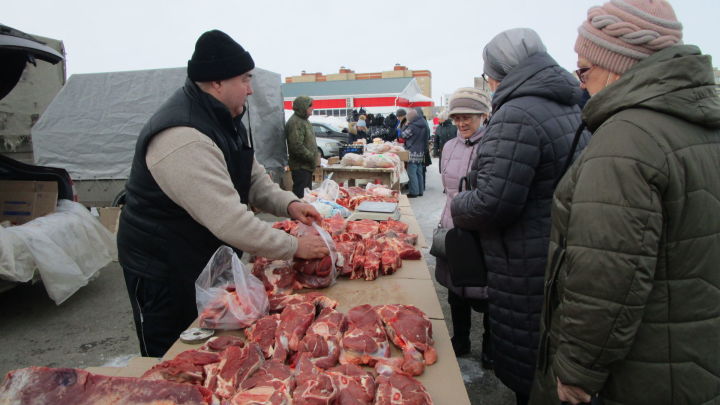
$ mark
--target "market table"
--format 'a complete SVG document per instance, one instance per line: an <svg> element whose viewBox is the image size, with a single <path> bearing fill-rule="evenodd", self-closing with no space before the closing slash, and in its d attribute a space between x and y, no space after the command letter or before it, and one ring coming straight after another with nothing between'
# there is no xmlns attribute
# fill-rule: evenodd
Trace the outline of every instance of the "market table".
<svg viewBox="0 0 720 405"><path fill-rule="evenodd" d="M378 180L382 183L392 188L399 189L399 179L397 170L394 168L370 168L359 166L343 166L339 164L322 167L324 179L328 175L332 174L332 179L338 183L347 183L346 186L355 186L355 180L359 179Z"/></svg>
<svg viewBox="0 0 720 405"><path fill-rule="evenodd" d="M395 274L380 277L373 281L340 279L332 286L318 291L338 301L338 310L345 313L354 306L365 304L379 305L386 304L409 304L417 307L426 313L432 324L434 341L439 360L433 365L426 367L424 373L416 378L424 384L435 404L466 404L470 403L460 370L452 348L448 331L430 272L424 259L419 260L404 260L402 267ZM132 361L124 371L117 371L110 375L138 376L156 363L158 359L147 359L139 358ZM409 206L403 207L401 221L409 224L411 233L418 232L418 242L416 247L420 248L425 245L425 240L420 232L419 226ZM169 360L185 350L196 349L202 344L189 344L177 340L162 359ZM243 331L218 331L216 335L230 335L243 336ZM112 368L91 368L90 371L106 374L113 373ZM392 356L402 356L401 352L392 345ZM409 200L402 195L400 199L401 206ZM190 327L198 326L197 319Z"/></svg>

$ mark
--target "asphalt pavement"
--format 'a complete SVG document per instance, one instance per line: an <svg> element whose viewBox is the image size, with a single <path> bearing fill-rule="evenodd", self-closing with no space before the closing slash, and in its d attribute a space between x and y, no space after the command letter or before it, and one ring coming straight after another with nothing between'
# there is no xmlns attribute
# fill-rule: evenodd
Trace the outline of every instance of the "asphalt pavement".
<svg viewBox="0 0 720 405"><path fill-rule="evenodd" d="M58 307L49 299L41 283L22 285L0 295L0 376L13 369L34 366L64 367L123 366L130 359L140 354L133 323L130 305L121 269L117 262L113 262L98 272L97 277ZM482 334L482 314L473 313L471 338L472 342L471 354L457 358L472 405L508 405L516 403L512 392L496 379L492 371L485 370L480 367L480 354ZM424 196L410 200L413 210L427 240L432 240L432 230L437 224L445 203L438 167L437 159L433 159L433 164L427 168L427 186ZM435 282L448 328L452 332L446 289ZM430 270L434 274L435 261L425 248L423 252Z"/></svg>

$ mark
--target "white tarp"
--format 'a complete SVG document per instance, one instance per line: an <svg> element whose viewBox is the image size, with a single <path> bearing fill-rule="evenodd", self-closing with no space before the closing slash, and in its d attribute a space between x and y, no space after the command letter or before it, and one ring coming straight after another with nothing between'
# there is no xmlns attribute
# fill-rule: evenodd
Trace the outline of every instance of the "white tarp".
<svg viewBox="0 0 720 405"><path fill-rule="evenodd" d="M29 282L37 270L51 299L59 305L87 283L94 274L113 260L117 260L117 250L114 236L81 204L67 200L59 200L56 212L35 219L22 225L5 228L0 228L0 279L17 282Z"/></svg>
<svg viewBox="0 0 720 405"><path fill-rule="evenodd" d="M137 138L143 126L168 97L186 82L186 68L172 68L151 70L86 74L73 75L48 107L32 130L33 149L36 163L40 165L65 168L75 180L128 179ZM269 169L283 168L287 162L287 149L283 130L284 124L283 101L280 90L281 79L279 74L256 68L254 72L253 86L254 94L249 97L250 113L250 125L255 143L257 160ZM245 119L246 127L248 122L247 113Z"/></svg>

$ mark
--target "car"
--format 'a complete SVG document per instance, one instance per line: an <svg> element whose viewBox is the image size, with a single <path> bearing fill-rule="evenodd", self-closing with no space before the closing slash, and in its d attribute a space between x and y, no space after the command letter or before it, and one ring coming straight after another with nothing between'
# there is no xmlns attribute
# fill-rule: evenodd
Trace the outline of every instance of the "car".
<svg viewBox="0 0 720 405"><path fill-rule="evenodd" d="M345 145L345 142L335 139L316 137L316 145L317 143L319 153L322 158L328 158L334 156L339 156L339 152L340 146Z"/></svg>
<svg viewBox="0 0 720 405"><path fill-rule="evenodd" d="M336 127L329 123L311 122L316 138L322 138L333 139L338 140L345 143L350 143L350 134L341 132L339 128Z"/></svg>

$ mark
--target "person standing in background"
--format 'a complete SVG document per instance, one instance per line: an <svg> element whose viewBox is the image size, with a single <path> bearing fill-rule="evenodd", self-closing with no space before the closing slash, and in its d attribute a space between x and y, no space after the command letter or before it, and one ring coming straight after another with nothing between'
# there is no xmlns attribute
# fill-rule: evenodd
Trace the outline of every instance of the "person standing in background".
<svg viewBox="0 0 720 405"><path fill-rule="evenodd" d="M287 140L289 159L288 163L290 168L293 182L293 193L299 198L303 198L305 188L312 189L312 174L318 162L319 153L313 128L308 119L312 114L313 109L312 104L313 100L309 97L305 96L299 96L293 102L293 107L294 113L287 122L285 128L285 132Z"/></svg>
<svg viewBox="0 0 720 405"><path fill-rule="evenodd" d="M424 118L418 114L415 109L411 109L407 114L407 124L402 131L401 137L405 140L405 148L409 153L409 159L407 169L409 180L409 187L408 198L415 198L423 195L424 189L424 178L423 171L425 163L425 155L429 138L429 130L428 125Z"/></svg>
<svg viewBox="0 0 720 405"><path fill-rule="evenodd" d="M439 227L449 229L454 227L450 209L453 198L458 194L460 179L466 175L470 168L485 129L484 125L490 113L490 100L480 91L474 88L460 88L454 92L449 101L449 116L458 123L458 129L452 139L447 140L441 158L441 172L443 188L446 195L446 203L441 216ZM453 334L451 341L456 357L470 353L471 345L470 333L471 329L471 310L483 313L483 331L481 361L484 368L493 368L490 353L491 342L487 310L487 287L460 287L453 285L446 259L442 257L437 257L435 272L435 277L440 284L448 289L448 303L450 307ZM440 117L447 119L447 112Z"/></svg>
<svg viewBox="0 0 720 405"><path fill-rule="evenodd" d="M443 112L440 116L440 123L437 128L435 134L435 140L436 144L435 148L437 153L441 156L444 146L449 140L454 139L457 135L457 127L453 123L452 119L448 118L448 112ZM439 169L442 174L442 161L441 159Z"/></svg>

